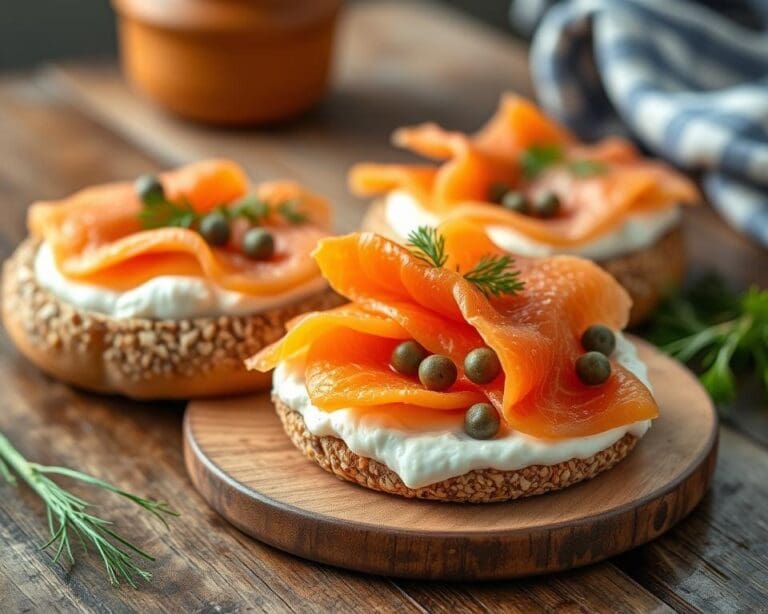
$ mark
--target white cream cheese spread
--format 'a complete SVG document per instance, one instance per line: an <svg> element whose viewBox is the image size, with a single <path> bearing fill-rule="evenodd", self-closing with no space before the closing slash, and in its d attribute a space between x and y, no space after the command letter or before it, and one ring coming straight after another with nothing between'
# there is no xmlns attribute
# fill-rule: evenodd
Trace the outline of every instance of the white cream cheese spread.
<svg viewBox="0 0 768 614"><path fill-rule="evenodd" d="M536 241L506 226L494 225L485 228L492 241L502 249L524 256L535 257L551 256L560 253L566 253L596 260L605 260L643 249L651 245L680 222L681 212L679 207L673 207L661 211L629 215L621 225L595 240L578 246L564 249ZM439 224L439 218L425 208L413 195L401 190L394 190L385 197L385 218L389 226L398 236L405 238L412 230L424 225L433 226Z"/></svg>
<svg viewBox="0 0 768 614"><path fill-rule="evenodd" d="M244 315L262 312L295 302L324 290L328 285L320 276L301 286L278 295L264 296L255 296L225 289L206 279L188 276L159 276L129 290L121 291L74 281L66 278L58 269L50 246L43 242L36 255L34 266L35 276L38 284L63 301L83 310L104 314L117 319L139 318L162 319L180 319L229 315Z"/></svg>
<svg viewBox="0 0 768 614"><path fill-rule="evenodd" d="M382 412L355 408L325 412L313 405L309 399L303 376L303 364L299 361L279 364L273 376L273 393L289 407L301 414L309 431L316 436L331 436L342 439L353 453L382 462L398 475L407 487L418 488L478 469L516 470L534 464L552 465L575 458L587 458L610 446L627 434L642 437L650 426L650 421L643 421L590 436L570 439L550 440L536 438L514 431L491 440L481 441L470 438L463 430L463 415L459 412L444 412L405 407L401 410ZM639 359L635 346L618 333L615 359L650 388L645 364Z"/></svg>

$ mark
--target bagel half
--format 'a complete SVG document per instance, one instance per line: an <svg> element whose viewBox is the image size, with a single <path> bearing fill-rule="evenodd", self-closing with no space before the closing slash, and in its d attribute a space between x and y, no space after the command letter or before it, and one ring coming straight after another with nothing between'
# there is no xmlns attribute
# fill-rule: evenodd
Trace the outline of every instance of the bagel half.
<svg viewBox="0 0 768 614"><path fill-rule="evenodd" d="M81 310L59 299L37 283L33 262L40 242L27 238L4 264L2 288L2 315L6 330L22 353L46 373L79 387L102 393L115 393L138 399L180 399L231 394L269 388L272 375L248 371L242 363L245 359L283 335L286 321L306 311L325 309L343 303L342 299L330 289L297 302L252 315L170 320L159 320L138 318L118 319L97 313Z"/></svg>
<svg viewBox="0 0 768 614"><path fill-rule="evenodd" d="M491 469L476 470L423 487L414 489L406 486L397 474L378 461L353 453L341 439L331 436L316 436L309 432L302 416L273 395L273 401L285 431L293 443L305 456L336 477L374 490L410 498L418 498L446 502L463 502L482 503L499 502L542 494L561 489L591 478L611 468L624 458L636 445L638 438L628 433L612 445L586 459L573 459L553 465L532 465L518 470L506 471Z"/></svg>
<svg viewBox="0 0 768 614"><path fill-rule="evenodd" d="M596 262L603 268L613 275L622 286L626 289L633 301L630 317L629 326L637 325L646 319L669 293L680 286L685 274L686 253L682 227L679 223L666 233L650 246L618 257ZM405 239L397 235L388 224L385 217L385 202L379 199L371 205L362 222L362 230L374 232L401 243Z"/></svg>

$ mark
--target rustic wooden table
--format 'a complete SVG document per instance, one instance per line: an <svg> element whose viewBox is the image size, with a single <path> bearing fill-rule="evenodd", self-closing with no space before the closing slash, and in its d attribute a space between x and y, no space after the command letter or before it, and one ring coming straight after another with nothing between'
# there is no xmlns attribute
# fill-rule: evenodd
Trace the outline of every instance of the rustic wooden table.
<svg viewBox="0 0 768 614"><path fill-rule="evenodd" d="M182 405L143 404L82 393L47 378L24 361L3 334L0 349L0 427L25 454L40 462L78 467L136 492L166 499L182 514L168 532L112 498L103 497L103 514L117 519L127 535L157 555L153 581L137 590L109 587L96 556L81 557L74 567L51 566L51 554L37 549L45 540L44 510L27 489L0 488L0 611L129 611L352 610L403 611L507 610L626 611L666 610L753 611L768 607L768 411L764 399L749 391L729 413L720 432L721 450L713 488L693 514L660 540L604 563L549 577L490 584L423 583L371 577L309 563L252 541L217 517L193 490L185 474L181 449ZM294 124L262 131L215 131L175 121L128 94L114 66L68 66L0 79L0 252L4 259L25 234L25 209L30 200L59 197L87 184L124 178L203 156L230 156L245 164L254 177L292 176L329 195L338 207L338 229L354 229L364 208L346 194L344 175L352 161L396 159L400 155L386 145L389 131L400 124L431 119L463 130L475 127L492 111L500 93L507 89L529 92L525 49L498 34L454 14L415 3L358 4L348 10L340 33L338 70L332 94L318 110ZM724 226L706 207L689 213L685 221L695 270L717 269L739 285L768 285L768 255Z"/></svg>

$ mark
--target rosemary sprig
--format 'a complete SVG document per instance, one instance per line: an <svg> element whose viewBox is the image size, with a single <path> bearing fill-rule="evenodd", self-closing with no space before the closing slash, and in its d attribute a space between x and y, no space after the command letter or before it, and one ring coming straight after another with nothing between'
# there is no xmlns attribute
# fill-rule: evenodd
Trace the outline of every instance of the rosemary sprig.
<svg viewBox="0 0 768 614"><path fill-rule="evenodd" d="M699 372L702 383L716 402L727 402L733 400L737 394L736 372L756 372L765 391L768 392L768 291L753 287L741 295L731 292L720 278L710 276L698 281L687 291L669 299L653 316L647 336L664 351L686 363Z"/></svg>
<svg viewBox="0 0 768 614"><path fill-rule="evenodd" d="M520 273L514 266L514 259L507 255L493 255L489 254L481 257L473 269L464 274L464 278L475 285L486 297L490 296L513 295L520 291L524 288L524 283L519 277ZM445 238L435 227L421 226L409 234L407 246L411 249L414 256L429 266L441 268L446 264L448 257L445 251Z"/></svg>
<svg viewBox="0 0 768 614"><path fill-rule="evenodd" d="M0 475L11 485L16 485L16 479L11 470L27 484L41 499L45 505L50 537L40 550L55 547L53 562L57 563L66 555L70 562L75 563L71 540L76 537L86 553L89 544L96 550L101 558L111 584L117 586L122 580L135 588L137 580L151 580L152 574L139 566L136 556L149 561L155 561L153 557L121 536L112 529L113 523L88 512L92 504L61 487L47 476L56 475L72 479L116 494L132 502L159 519L167 526L165 516L179 516L163 503L134 495L96 478L69 468L46 466L27 461L12 445L4 435L0 432Z"/></svg>
<svg viewBox="0 0 768 614"><path fill-rule="evenodd" d="M524 282L519 278L520 272L514 266L514 259L507 255L484 255L472 270L464 274L464 278L472 283L487 297L491 295L497 297L503 295L515 294L524 288Z"/></svg>
<svg viewBox="0 0 768 614"><path fill-rule="evenodd" d="M438 232L436 228L428 226L420 226L409 234L407 245L412 251L415 257L429 265L438 268L442 268L445 264L448 258L445 252L445 238Z"/></svg>

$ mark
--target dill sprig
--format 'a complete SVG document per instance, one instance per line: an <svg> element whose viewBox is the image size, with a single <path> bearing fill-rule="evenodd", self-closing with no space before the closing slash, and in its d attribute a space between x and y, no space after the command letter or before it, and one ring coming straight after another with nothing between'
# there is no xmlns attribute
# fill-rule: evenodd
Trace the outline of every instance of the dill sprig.
<svg viewBox="0 0 768 614"><path fill-rule="evenodd" d="M768 291L754 287L740 295L729 290L720 278L709 276L698 281L686 293L680 293L665 302L653 316L647 336L667 353L688 364L700 374L700 380L716 402L731 402L737 395L737 372L756 372L765 391L768 392Z"/></svg>
<svg viewBox="0 0 768 614"><path fill-rule="evenodd" d="M299 210L300 203L295 198L281 203L277 208L278 213L288 222L291 224L298 225L304 223L308 220L308 216L303 212Z"/></svg>
<svg viewBox="0 0 768 614"><path fill-rule="evenodd" d="M436 228L428 226L420 226L408 235L408 239L407 246L411 248L415 257L429 265L438 268L442 268L445 264L448 258L445 252L445 238L440 234Z"/></svg>
<svg viewBox="0 0 768 614"><path fill-rule="evenodd" d="M86 553L89 545L94 548L101 558L111 584L117 586L122 580L135 588L137 580L149 581L153 575L139 566L137 557L151 562L156 559L112 530L113 523L90 513L91 503L62 488L48 476L55 475L72 479L111 492L132 502L156 517L167 527L165 516L178 516L165 503L143 498L124 491L103 481L78 471L62 467L46 466L27 461L12 445L4 435L0 432L0 477L10 484L15 485L16 479L11 470L27 484L41 499L45 505L50 537L40 549L55 548L53 562L58 563L65 555L71 563L75 562L71 541L76 538Z"/></svg>
<svg viewBox="0 0 768 614"><path fill-rule="evenodd" d="M503 295L515 294L524 288L524 283L520 278L520 271L515 268L513 257L506 255L484 255L478 262L473 269L464 274L464 278L472 283L487 297L491 295L497 297Z"/></svg>
<svg viewBox="0 0 768 614"><path fill-rule="evenodd" d="M524 283L519 277L520 273L514 266L514 259L507 255L493 255L489 254L481 257L473 269L464 274L464 278L475 285L486 297L491 296L511 295L515 294L523 289ZM429 266L441 268L446 264L448 257L445 251L445 238L435 227L421 226L409 234L407 246L411 249L414 256Z"/></svg>

